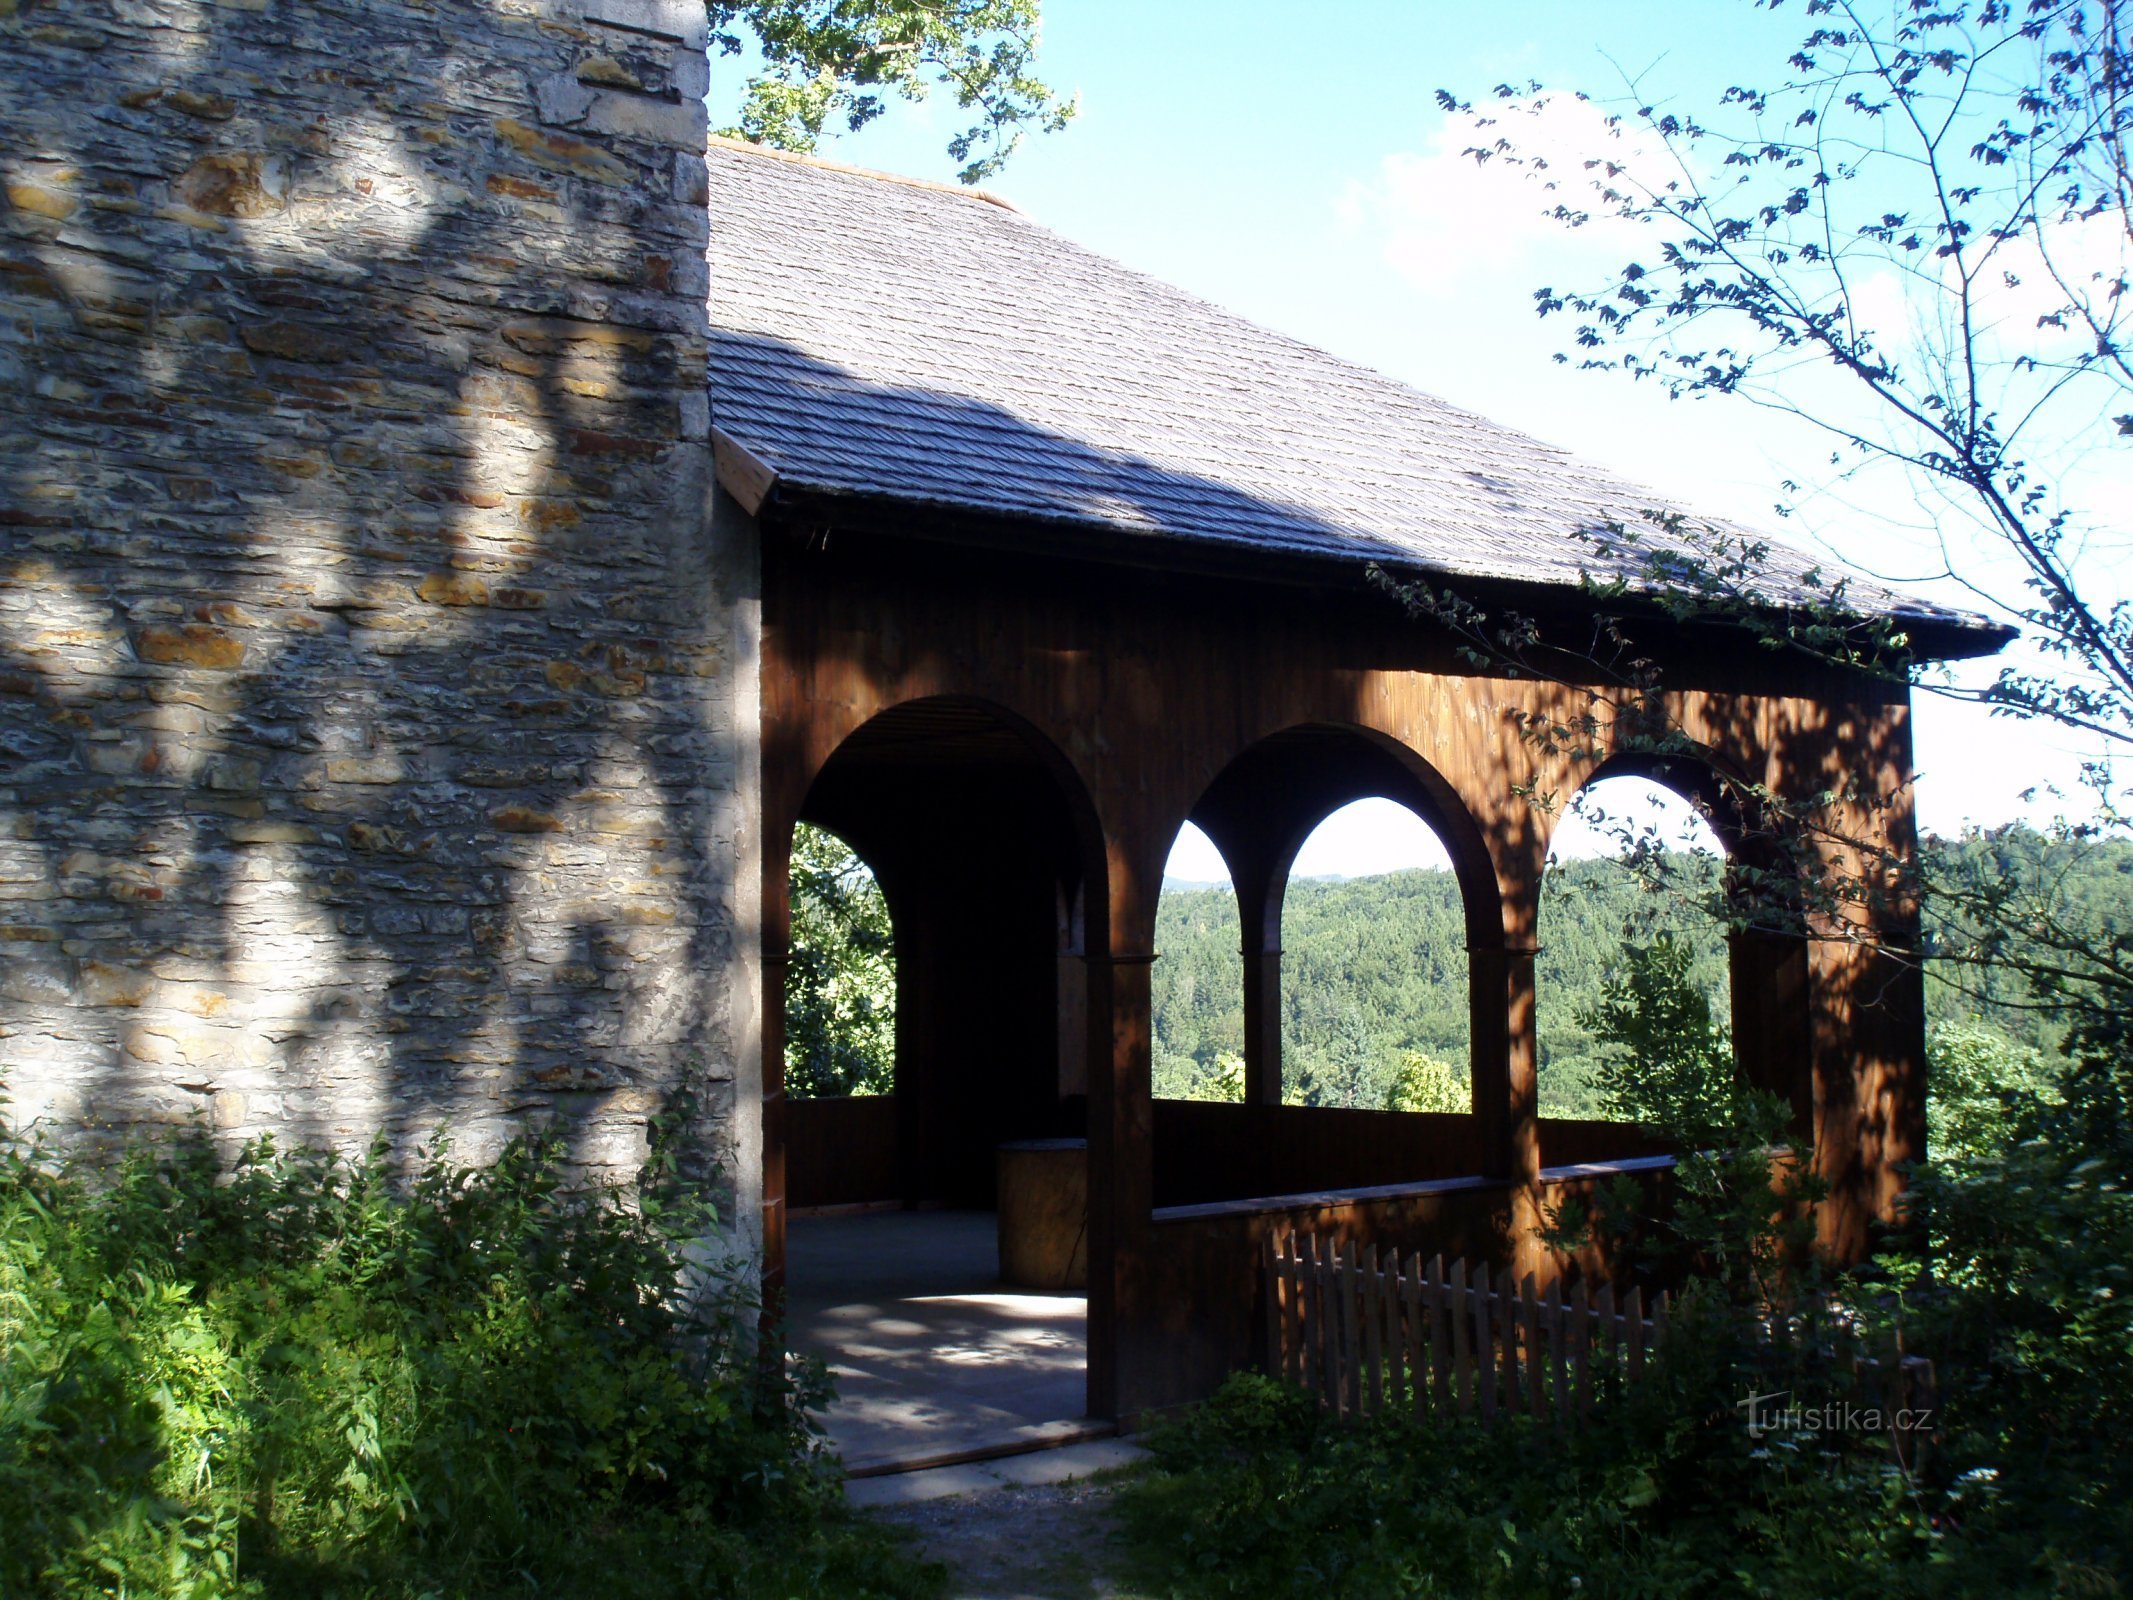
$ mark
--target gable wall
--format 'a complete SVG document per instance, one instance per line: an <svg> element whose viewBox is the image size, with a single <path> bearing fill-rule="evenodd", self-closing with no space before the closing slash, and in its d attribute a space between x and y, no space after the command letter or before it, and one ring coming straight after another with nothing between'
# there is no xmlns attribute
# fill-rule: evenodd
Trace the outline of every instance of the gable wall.
<svg viewBox="0 0 2133 1600"><path fill-rule="evenodd" d="M753 529L713 515L705 389L704 11L696 0L0 0L0 801L0 1073L12 1122L64 1134L200 1126L227 1144L260 1132L353 1145L382 1130L407 1143L448 1119L461 1153L480 1157L527 1116L561 1111L587 1167L622 1173L640 1159L646 1119L692 1056L710 1073L702 1155L753 1174L754 614Z"/></svg>

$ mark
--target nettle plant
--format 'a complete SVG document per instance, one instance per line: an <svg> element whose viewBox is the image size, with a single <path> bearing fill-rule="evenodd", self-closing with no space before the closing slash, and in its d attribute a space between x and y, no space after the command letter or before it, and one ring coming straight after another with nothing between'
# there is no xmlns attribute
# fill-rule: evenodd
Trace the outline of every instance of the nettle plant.
<svg viewBox="0 0 2133 1600"><path fill-rule="evenodd" d="M824 1392L820 1370L763 1359L755 1297L742 1270L709 1253L720 1222L703 1185L682 1172L681 1143L691 1115L685 1096L655 1124L651 1159L632 1184L583 1188L558 1131L529 1133L479 1169L455 1162L440 1142L404 1160L380 1145L359 1159L254 1144L230 1171L203 1138L129 1150L113 1168L79 1167L32 1148L0 1152L0 1562L0 1592L23 1596L128 1593L148 1595L486 1593L530 1583L549 1593L591 1593L623 1571L657 1587L732 1584L744 1566L735 1537L776 1525L803 1551L834 1491L833 1469L805 1416Z"/></svg>

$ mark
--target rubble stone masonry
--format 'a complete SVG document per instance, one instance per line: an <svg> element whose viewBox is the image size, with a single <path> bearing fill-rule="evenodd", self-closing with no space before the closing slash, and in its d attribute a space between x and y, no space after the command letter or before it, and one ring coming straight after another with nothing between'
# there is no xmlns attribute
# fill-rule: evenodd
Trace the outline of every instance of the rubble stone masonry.
<svg viewBox="0 0 2133 1600"><path fill-rule="evenodd" d="M626 1173L643 1155L646 1122L693 1060L708 1076L696 1150L742 1180L737 1216L753 1216L755 1025L756 554L746 520L716 514L707 446L703 7L685 0L0 0L0 1073L11 1123L78 1140L151 1127L352 1147L381 1133L408 1149L444 1123L459 1153L479 1159L529 1117L559 1115L579 1162Z"/></svg>

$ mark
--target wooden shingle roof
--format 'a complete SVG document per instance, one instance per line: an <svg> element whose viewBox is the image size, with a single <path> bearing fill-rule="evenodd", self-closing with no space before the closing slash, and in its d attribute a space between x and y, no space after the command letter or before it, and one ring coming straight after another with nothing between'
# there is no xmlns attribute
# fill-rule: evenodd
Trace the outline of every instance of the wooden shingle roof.
<svg viewBox="0 0 2133 1600"><path fill-rule="evenodd" d="M785 494L938 511L1147 541L1142 557L1214 547L1465 577L1568 586L1599 566L1589 534L1615 524L1637 528L1664 499L1555 448L1254 323L1076 245L990 197L715 141L710 149L710 409L722 450L753 503ZM1963 633L1984 625L1979 619L1856 582L1853 603ZM1776 580L1826 564L1778 547Z"/></svg>

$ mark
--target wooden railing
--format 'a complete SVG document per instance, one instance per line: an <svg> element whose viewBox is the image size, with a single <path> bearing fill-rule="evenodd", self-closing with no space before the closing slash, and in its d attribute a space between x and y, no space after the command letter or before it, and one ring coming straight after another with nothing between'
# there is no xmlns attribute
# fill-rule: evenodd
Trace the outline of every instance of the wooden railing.
<svg viewBox="0 0 2133 1600"><path fill-rule="evenodd" d="M1532 1275L1491 1288L1489 1267L1422 1259L1347 1244L1337 1250L1313 1235L1291 1234L1268 1239L1266 1261L1268 1371L1313 1392L1323 1406L1345 1416L1408 1410L1416 1417L1477 1414L1484 1422L1509 1413L1564 1418L1588 1412L1597 1399L1639 1384L1667 1329L1668 1297L1660 1293L1647 1316L1641 1289L1632 1288L1618 1299L1611 1283L1594 1293L1580 1280L1566 1294L1559 1280L1540 1293Z"/></svg>

